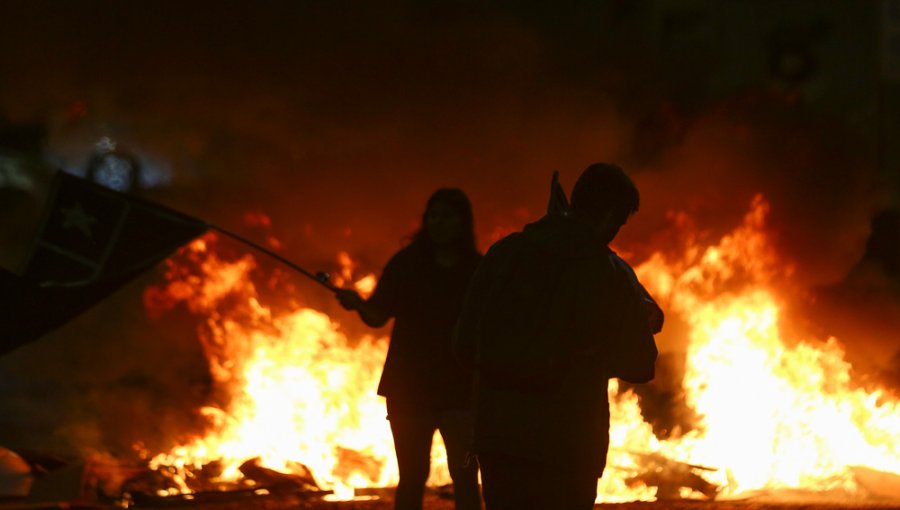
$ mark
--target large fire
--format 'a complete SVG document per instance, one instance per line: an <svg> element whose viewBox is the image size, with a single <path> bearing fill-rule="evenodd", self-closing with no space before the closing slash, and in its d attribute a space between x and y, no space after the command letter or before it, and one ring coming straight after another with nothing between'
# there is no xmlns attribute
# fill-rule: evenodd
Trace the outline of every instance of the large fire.
<svg viewBox="0 0 900 510"><path fill-rule="evenodd" d="M851 495L859 491L853 471L859 466L890 473L900 473L900 402L886 394L854 386L838 340L810 341L783 338L778 324L781 305L775 281L786 277L769 245L763 228L768 205L758 196L742 224L724 238L704 244L691 235L677 255L656 253L635 270L672 319L677 316L690 327L683 392L698 421L692 428L659 440L642 415L637 395L610 382L612 425L608 468L600 482L598 501L653 500L658 494L649 466L683 470L700 484L679 489L681 497L739 496L753 491L795 488L815 491L840 490ZM204 321L200 332L215 381L217 403L201 410L210 422L207 433L152 459L151 467L167 469L181 485L178 492L194 491L191 480L208 464L221 466L216 480L233 481L241 477L239 465L256 457L261 465L284 473L309 473L318 485L345 498L357 488L396 485L397 469L383 401L374 393L388 345L385 337L352 334L321 311L302 305L300 296L287 297L288 305L270 306L251 276L258 263L249 255L227 261L216 253L217 238L208 236L192 243L169 266L166 285L152 291L153 308L167 308L181 301ZM352 258L342 253L340 281L370 292L375 277L354 278ZM431 484L449 483L445 453L438 436L435 443ZM676 223L685 223L685 217L673 214Z"/></svg>
<svg viewBox="0 0 900 510"><path fill-rule="evenodd" d="M686 463L714 467L703 476L722 487L724 495L746 494L750 491L795 488L817 491L843 490L847 494L859 493L853 468L863 466L891 473L900 473L900 403L879 390L866 391L851 384L850 367L836 338L818 342L783 338L779 329L780 304L774 280L788 276L791 268L781 269L763 231L768 205L757 196L741 226L709 247L692 244L676 259L657 253L636 269L640 277L669 312L683 318L691 328L683 385L687 401L700 419L696 429L667 441L657 441L634 417L631 398L620 399L614 411L614 443L622 449L657 452ZM604 483L615 485L614 477Z"/></svg>

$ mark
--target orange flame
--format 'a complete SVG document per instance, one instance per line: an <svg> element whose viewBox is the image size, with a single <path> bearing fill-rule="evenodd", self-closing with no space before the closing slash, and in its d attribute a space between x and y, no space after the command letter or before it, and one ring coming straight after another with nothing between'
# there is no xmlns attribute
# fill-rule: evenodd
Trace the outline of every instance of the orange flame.
<svg viewBox="0 0 900 510"><path fill-rule="evenodd" d="M296 470L296 462L309 467L319 485L348 497L354 488L396 484L397 472L390 431L383 402L375 393L386 351L387 339L367 336L350 341L337 323L319 311L303 307L280 315L262 303L250 274L257 266L250 255L231 261L222 260L212 248L217 237L209 235L190 244L182 254L186 261L170 265L165 288L150 293L167 295L168 301L157 297L147 302L169 306L182 301L193 312L206 318L201 334L216 384L225 395L223 407L210 406L200 410L209 422L209 434L150 460L152 469L168 466L177 470L176 480L181 482L180 492L189 493L192 474L210 462L221 461L224 466L220 481L235 481L241 477L238 467L246 460L259 456L264 467L288 473ZM362 291L375 285L373 274L354 283ZM436 469L445 454L436 451ZM438 473L434 481L449 480Z"/></svg>
<svg viewBox="0 0 900 510"><path fill-rule="evenodd" d="M742 225L715 243L703 244L690 232L678 257L656 253L635 270L669 315L681 318L691 328L683 389L699 421L695 429L667 439L658 439L642 417L637 396L610 382L611 417L609 467L600 482L598 501L653 500L657 488L632 481L646 465L635 453L656 454L685 464L708 466L701 477L720 487L720 496L734 496L765 489L800 488L818 491L840 489L851 495L859 492L852 469L854 465L900 474L900 403L880 391L856 388L849 379L850 368L836 339L786 343L778 327L781 304L774 283L790 277L790 269L782 268L763 231L769 205L757 196ZM309 468L320 485L348 497L354 488L396 484L397 472L384 403L375 393L388 340L372 336L353 338L324 313L301 305L282 313L264 304L250 276L257 266L250 255L231 261L222 260L214 251L215 237L206 237L191 244L182 255L188 261L170 265L165 289L155 291L147 305L166 309L181 301L205 320L202 337L223 404L203 410L210 421L209 433L152 460L152 467L172 466L184 482L181 490L188 493L192 471L216 459L224 462L223 481L239 478L238 466L247 459L261 457L264 466L290 473L299 462ZM374 274L352 281L357 264L345 253L339 254L343 281L363 292L375 286ZM443 446L437 436L430 484L449 483ZM689 223L683 215L672 216L678 226ZM700 497L698 493L682 488L681 496Z"/></svg>
<svg viewBox="0 0 900 510"><path fill-rule="evenodd" d="M800 488L815 491L841 489L850 494L858 492L851 467L858 465L900 474L900 404L880 391L867 391L851 385L850 368L836 339L830 338L824 342L797 342L794 347L788 347L778 328L780 304L772 280L789 275L790 267L782 271L763 231L768 204L758 195L741 226L713 246L688 245L680 259L671 260L659 252L635 270L668 312L684 319L691 326L684 386L689 404L700 417L699 428L672 440L658 441L641 427L629 428L615 447L631 450L659 452L672 459L719 469L706 477L723 487L725 496L766 489Z"/></svg>
<svg viewBox="0 0 900 510"><path fill-rule="evenodd" d="M377 282L377 278L373 273L369 273L359 279L355 279L354 274L360 264L352 258L346 251L339 251L337 257L340 268L340 272L336 275L332 275L332 283L339 287L350 286L356 290L363 298L368 298L374 290Z"/></svg>

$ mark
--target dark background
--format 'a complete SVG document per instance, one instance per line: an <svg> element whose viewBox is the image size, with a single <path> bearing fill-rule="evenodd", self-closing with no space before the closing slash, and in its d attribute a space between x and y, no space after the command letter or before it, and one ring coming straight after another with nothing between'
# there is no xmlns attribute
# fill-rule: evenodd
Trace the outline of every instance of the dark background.
<svg viewBox="0 0 900 510"><path fill-rule="evenodd" d="M542 215L552 170L559 169L567 190L584 167L595 161L618 162L632 174L642 191L642 209L623 231L616 245L636 265L665 243L669 211L687 211L710 240L736 227L757 192L771 203L769 230L784 262L795 266L794 281L811 295L837 295L830 302L847 320L817 321L828 334L854 332L860 316L837 293L864 255L872 215L900 199L900 152L893 142L900 131L899 2L844 0L751 0L515 2L511 1L281 2L68 2L0 0L0 117L7 141L0 208L0 264L13 270L20 265L37 224L49 171L55 167L82 175L96 144L106 136L139 160L143 185L133 192L261 241L270 234L282 242L281 254L312 269L334 269L338 250L347 251L365 271L377 272L417 226L427 196L439 186L461 186L473 200L480 247ZM62 449L127 450L134 437L165 443L203 396L203 359L191 328L169 328L145 318L139 293L160 276L152 273L57 333L0 360L0 443ZM857 307L877 332L853 340L852 357L868 363L867 372L891 375L899 341L890 318L900 285L888 275L875 300L889 308ZM313 285L297 282L311 300L332 311L332 302ZM246 222L247 212L271 217L270 232ZM678 352L684 341L671 334L660 339L662 348Z"/></svg>

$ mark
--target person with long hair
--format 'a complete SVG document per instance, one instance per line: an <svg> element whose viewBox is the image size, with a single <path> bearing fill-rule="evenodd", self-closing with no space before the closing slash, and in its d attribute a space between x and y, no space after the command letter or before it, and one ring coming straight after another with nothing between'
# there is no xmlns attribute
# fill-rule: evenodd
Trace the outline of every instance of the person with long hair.
<svg viewBox="0 0 900 510"><path fill-rule="evenodd" d="M366 300L350 289L338 291L338 298L344 309L356 311L365 324L379 328L394 318L389 347L377 394L385 397L399 469L399 481L395 495L395 510L422 510L425 485L430 471L430 454L435 430L439 430L447 450L449 472L452 479L457 510L481 509L476 463L467 458L472 432L471 412L472 374L457 363L453 355L452 338L469 280L481 259L475 240L472 207L464 192L455 188L442 188L433 193L427 202L420 227L409 244L393 256L386 265L372 295Z"/></svg>

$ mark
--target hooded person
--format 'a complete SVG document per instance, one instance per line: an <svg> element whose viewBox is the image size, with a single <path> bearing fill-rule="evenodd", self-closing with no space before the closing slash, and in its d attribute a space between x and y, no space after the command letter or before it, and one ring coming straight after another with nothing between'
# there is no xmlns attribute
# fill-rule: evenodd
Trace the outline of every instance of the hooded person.
<svg viewBox="0 0 900 510"><path fill-rule="evenodd" d="M566 207L555 177L548 215L495 243L487 252L472 279L456 331L455 344L457 359L476 373L474 449L481 469L484 499L488 510L523 508L564 510L593 508L598 481L604 470L609 442L608 380L615 377L637 384L652 380L657 352L653 334L662 328L662 313L627 264L607 246L639 205L639 193L631 180L618 166L600 163L586 168L573 188L570 207Z"/></svg>

